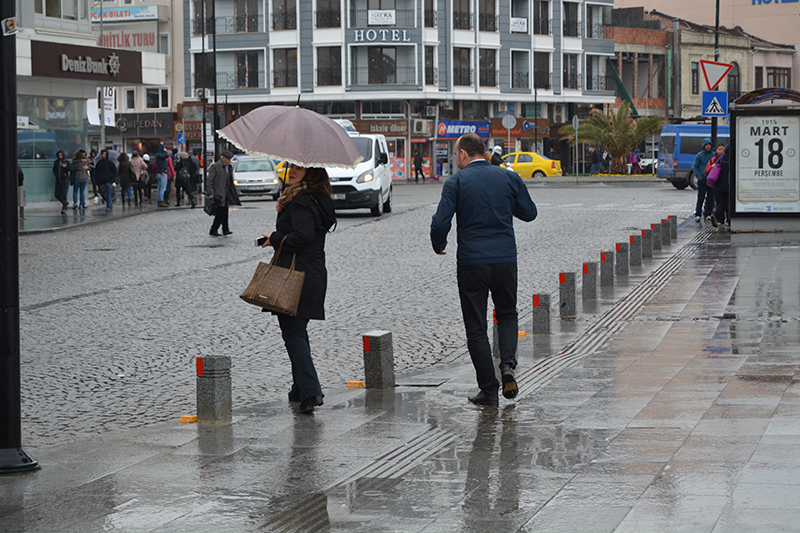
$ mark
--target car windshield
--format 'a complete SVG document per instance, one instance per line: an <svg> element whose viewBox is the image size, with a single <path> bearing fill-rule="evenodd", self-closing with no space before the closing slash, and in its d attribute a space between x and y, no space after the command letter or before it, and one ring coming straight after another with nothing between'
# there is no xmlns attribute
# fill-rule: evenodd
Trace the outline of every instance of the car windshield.
<svg viewBox="0 0 800 533"><path fill-rule="evenodd" d="M361 137L351 137L354 143L359 152L363 157L364 161L368 161L372 159L372 151L373 139L369 138Z"/></svg>
<svg viewBox="0 0 800 533"><path fill-rule="evenodd" d="M259 172L276 171L273 164L269 159L249 160L240 160L236 161L235 172L240 173L245 172Z"/></svg>

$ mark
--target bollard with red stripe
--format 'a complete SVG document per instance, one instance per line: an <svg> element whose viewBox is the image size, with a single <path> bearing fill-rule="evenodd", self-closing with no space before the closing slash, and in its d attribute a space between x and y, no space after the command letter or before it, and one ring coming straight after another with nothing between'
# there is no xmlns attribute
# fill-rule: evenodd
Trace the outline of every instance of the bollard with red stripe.
<svg viewBox="0 0 800 533"><path fill-rule="evenodd" d="M642 266L642 237L638 235L631 235L629 241L629 260L630 266Z"/></svg>
<svg viewBox="0 0 800 533"><path fill-rule="evenodd" d="M532 334L550 334L551 332L550 294L534 294L533 297L532 320Z"/></svg>
<svg viewBox="0 0 800 533"><path fill-rule="evenodd" d="M597 262L588 262L583 263L582 274L582 300L593 300L597 299L597 288L598 266Z"/></svg>
<svg viewBox="0 0 800 533"><path fill-rule="evenodd" d="M210 424L223 425L232 423L231 360L231 356L205 356L196 358L197 389L196 393L197 409L197 421L202 424Z"/></svg>
<svg viewBox="0 0 800 533"><path fill-rule="evenodd" d="M625 276L629 275L629 256L628 243L616 243L615 268L615 274L618 276Z"/></svg>
<svg viewBox="0 0 800 533"><path fill-rule="evenodd" d="M668 219L662 219L661 222L662 230L661 228L662 236L662 246L666 246L671 245L671 233L670 224Z"/></svg>
<svg viewBox="0 0 800 533"><path fill-rule="evenodd" d="M641 229L642 243L642 258L653 258L653 236L652 229Z"/></svg>
<svg viewBox="0 0 800 533"><path fill-rule="evenodd" d="M652 243L653 251L662 250L662 244L663 240L662 236L661 223L657 224L651 224L652 236Z"/></svg>
<svg viewBox="0 0 800 533"><path fill-rule="evenodd" d="M614 287L614 251L606 251L600 253L600 283L601 287L607 286Z"/></svg>
<svg viewBox="0 0 800 533"><path fill-rule="evenodd" d="M559 274L559 301L560 317L574 317L576 314L576 276L574 272L563 272Z"/></svg>
<svg viewBox="0 0 800 533"><path fill-rule="evenodd" d="M379 389L395 387L395 379L392 338L391 332L376 330L363 334L362 338L366 388Z"/></svg>

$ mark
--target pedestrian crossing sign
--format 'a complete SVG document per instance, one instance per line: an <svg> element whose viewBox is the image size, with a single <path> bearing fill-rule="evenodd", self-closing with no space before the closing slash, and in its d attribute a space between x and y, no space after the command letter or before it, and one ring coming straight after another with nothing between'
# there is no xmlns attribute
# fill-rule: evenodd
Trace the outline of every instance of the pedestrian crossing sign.
<svg viewBox="0 0 800 533"><path fill-rule="evenodd" d="M704 91L702 94L702 116L713 117L726 117L728 114L728 91Z"/></svg>

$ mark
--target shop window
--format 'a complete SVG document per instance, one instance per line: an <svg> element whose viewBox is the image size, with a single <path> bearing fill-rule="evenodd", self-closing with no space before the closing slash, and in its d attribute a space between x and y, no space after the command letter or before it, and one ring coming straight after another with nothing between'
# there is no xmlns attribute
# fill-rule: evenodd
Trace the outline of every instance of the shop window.
<svg viewBox="0 0 800 533"><path fill-rule="evenodd" d="M398 100L382 100L378 101L362 101L362 114L369 115L394 115L403 114L403 102Z"/></svg>
<svg viewBox="0 0 800 533"><path fill-rule="evenodd" d="M156 89L147 88L145 96L145 107L148 109L152 109L169 108L169 88L154 88Z"/></svg>

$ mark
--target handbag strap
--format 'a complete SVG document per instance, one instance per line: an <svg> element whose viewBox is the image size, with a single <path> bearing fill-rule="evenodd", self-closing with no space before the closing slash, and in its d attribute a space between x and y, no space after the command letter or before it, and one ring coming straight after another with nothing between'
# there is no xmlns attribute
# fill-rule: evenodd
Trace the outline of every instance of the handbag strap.
<svg viewBox="0 0 800 533"><path fill-rule="evenodd" d="M282 240L276 252L273 256L270 262L271 266L275 264L282 250L282 248L288 235L286 235ZM292 263L291 261L290 270L294 270L295 268L296 254L293 254Z"/></svg>

